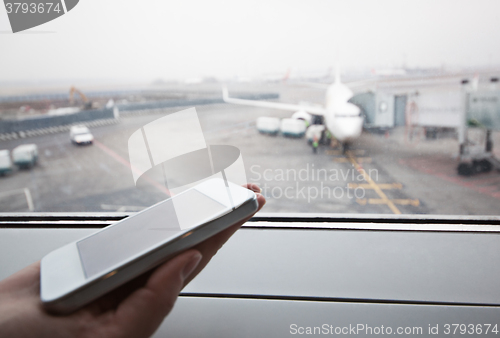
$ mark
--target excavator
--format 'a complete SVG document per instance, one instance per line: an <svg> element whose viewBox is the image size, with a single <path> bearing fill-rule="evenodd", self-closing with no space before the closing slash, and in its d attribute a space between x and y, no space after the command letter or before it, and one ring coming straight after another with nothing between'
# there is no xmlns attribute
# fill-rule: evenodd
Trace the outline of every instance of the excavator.
<svg viewBox="0 0 500 338"><path fill-rule="evenodd" d="M81 91L76 88L72 86L70 89L69 94L69 101L71 105L74 105L75 99L74 101L74 97L75 93L79 95L84 105L83 108L84 110L88 110L93 108L93 102L88 99Z"/></svg>

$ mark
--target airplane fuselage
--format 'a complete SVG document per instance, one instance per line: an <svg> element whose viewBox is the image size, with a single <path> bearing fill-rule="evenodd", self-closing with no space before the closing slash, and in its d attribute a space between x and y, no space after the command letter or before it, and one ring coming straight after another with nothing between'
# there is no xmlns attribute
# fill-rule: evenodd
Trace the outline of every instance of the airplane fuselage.
<svg viewBox="0 0 500 338"><path fill-rule="evenodd" d="M326 94L325 105L326 111L324 115L324 122L326 127L337 140L343 143L351 142L356 139L361 135L363 124L363 119L360 108L348 101L353 95L352 91L345 85L339 82L336 82L328 87Z"/></svg>

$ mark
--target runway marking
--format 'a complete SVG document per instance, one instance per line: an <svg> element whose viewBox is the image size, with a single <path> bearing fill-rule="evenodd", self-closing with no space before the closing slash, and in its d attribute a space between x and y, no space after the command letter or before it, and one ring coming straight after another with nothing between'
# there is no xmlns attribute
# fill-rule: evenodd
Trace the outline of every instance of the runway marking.
<svg viewBox="0 0 500 338"><path fill-rule="evenodd" d="M4 196L8 196L18 194L23 194L25 195L27 204L29 211L34 211L34 205L30 191L28 188L21 188L23 189L19 189L8 191L4 191L0 192L0 197Z"/></svg>
<svg viewBox="0 0 500 338"><path fill-rule="evenodd" d="M365 180L370 186L375 191L382 201L382 204L386 204L391 210L395 214L401 214L401 212L395 205L393 201L391 201L378 185L377 185L363 168L359 164L356 160L351 151L347 151L346 154L349 160L356 170L362 175Z"/></svg>
<svg viewBox="0 0 500 338"><path fill-rule="evenodd" d="M131 163L106 146L100 142L96 140L94 140L94 144L117 161L128 168L140 174L142 174L142 172L138 170L138 169L131 165ZM144 176L144 179L160 191L170 197L171 196L173 195L165 186L151 179L147 176Z"/></svg>
<svg viewBox="0 0 500 338"><path fill-rule="evenodd" d="M391 201L395 204L402 205L406 205L419 206L420 204L419 200L417 199L392 199ZM363 199L359 199L355 200L361 205L371 204L375 205L384 204L388 203L386 201L382 199L378 199L370 198L368 199L364 198Z"/></svg>
<svg viewBox="0 0 500 338"><path fill-rule="evenodd" d="M372 163L372 158L368 157L360 157L356 160L360 163ZM334 158L333 161L339 163L347 163L351 161L347 158L343 157L337 157L339 158Z"/></svg>
<svg viewBox="0 0 500 338"><path fill-rule="evenodd" d="M24 188L24 192L26 197L27 202L29 211L34 211L34 206L31 194L29 189L28 188Z"/></svg>
<svg viewBox="0 0 500 338"><path fill-rule="evenodd" d="M391 184L378 184L379 187L384 190L398 189L402 189L402 187L403 187L401 183L393 183ZM372 185L368 184L363 184L349 183L348 186L348 188L353 189L359 188L368 189L373 189Z"/></svg>

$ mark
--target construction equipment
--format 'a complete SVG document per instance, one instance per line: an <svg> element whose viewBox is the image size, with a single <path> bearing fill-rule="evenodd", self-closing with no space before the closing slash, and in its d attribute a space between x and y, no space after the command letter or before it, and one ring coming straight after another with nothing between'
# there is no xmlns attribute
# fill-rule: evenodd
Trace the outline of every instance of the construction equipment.
<svg viewBox="0 0 500 338"><path fill-rule="evenodd" d="M73 86L70 89L69 96L69 100L71 105L73 105L75 101L74 100L74 94L77 93L80 97L83 103L84 104L83 109L87 110L93 108L93 103L79 90Z"/></svg>

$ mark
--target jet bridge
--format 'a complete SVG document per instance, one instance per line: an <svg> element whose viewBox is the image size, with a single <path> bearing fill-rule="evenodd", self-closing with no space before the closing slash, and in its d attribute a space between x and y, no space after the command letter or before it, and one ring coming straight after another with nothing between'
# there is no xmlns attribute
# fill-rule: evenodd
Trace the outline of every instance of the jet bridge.
<svg viewBox="0 0 500 338"><path fill-rule="evenodd" d="M474 92L464 92L465 107L461 125L459 129L460 153L460 163L457 170L459 174L467 176L472 174L491 171L494 168L500 171L500 161L494 156L493 151L492 131L500 131L500 90L482 90ZM468 139L468 128L479 128L483 130L485 135L483 144L475 144Z"/></svg>
<svg viewBox="0 0 500 338"><path fill-rule="evenodd" d="M460 148L459 164L457 169L459 174L466 176L489 171L495 168L500 170L500 160L494 157L493 152L492 131L500 131L500 91L494 87L477 90L469 86L465 79L462 88L426 88L398 93L380 91L359 93L351 98L350 102L360 107L365 117L364 128L392 128L396 126L405 126L411 130L416 127L424 128L428 131L442 128L457 131ZM484 134L483 141L475 142L467 136L472 129L481 130Z"/></svg>
<svg viewBox="0 0 500 338"><path fill-rule="evenodd" d="M364 128L392 128L398 125L404 125L404 112L406 101L406 96L397 96L383 92L366 92L364 93L360 93L352 97L349 101L362 109L365 118L364 123ZM402 106L401 103L405 103Z"/></svg>

